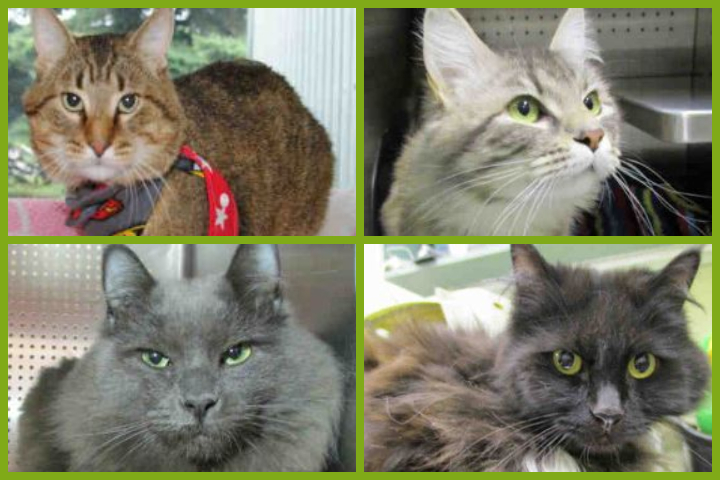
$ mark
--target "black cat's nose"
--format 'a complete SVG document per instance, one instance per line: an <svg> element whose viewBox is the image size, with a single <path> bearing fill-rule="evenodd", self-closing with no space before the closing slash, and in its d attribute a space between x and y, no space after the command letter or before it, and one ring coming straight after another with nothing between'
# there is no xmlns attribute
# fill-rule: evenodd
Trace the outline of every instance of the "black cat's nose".
<svg viewBox="0 0 720 480"><path fill-rule="evenodd" d="M206 417L210 410L216 406L218 402L217 398L210 396L202 396L200 397L187 397L182 402L182 406L196 417L199 422L202 422Z"/></svg>
<svg viewBox="0 0 720 480"><path fill-rule="evenodd" d="M599 148L600 143L604 137L604 130L600 129L582 131L578 137L574 139L575 141L585 145L589 148L594 152Z"/></svg>
<svg viewBox="0 0 720 480"><path fill-rule="evenodd" d="M608 433L612 430L614 426L622 420L623 416L622 412L618 411L610 411L606 412L591 412L596 420L602 427L605 432Z"/></svg>

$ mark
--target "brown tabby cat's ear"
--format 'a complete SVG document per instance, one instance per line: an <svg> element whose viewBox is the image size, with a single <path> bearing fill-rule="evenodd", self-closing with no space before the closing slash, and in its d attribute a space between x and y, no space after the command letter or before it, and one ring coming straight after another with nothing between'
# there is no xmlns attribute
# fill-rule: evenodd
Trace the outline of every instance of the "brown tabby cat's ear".
<svg viewBox="0 0 720 480"><path fill-rule="evenodd" d="M517 282L521 284L527 281L532 281L540 279L548 275L550 267L540 254L536 248L531 245L523 244L515 244L511 246L511 253L514 272Z"/></svg>
<svg viewBox="0 0 720 480"><path fill-rule="evenodd" d="M143 58L149 66L157 71L164 70L167 66L167 54L173 39L174 27L174 9L170 8L157 8L152 14L135 33L130 36L130 44Z"/></svg>
<svg viewBox="0 0 720 480"><path fill-rule="evenodd" d="M74 46L74 40L72 36L51 8L33 8L31 11L31 20L35 46L37 54L36 67L38 74L48 70L57 62L63 59L71 48Z"/></svg>

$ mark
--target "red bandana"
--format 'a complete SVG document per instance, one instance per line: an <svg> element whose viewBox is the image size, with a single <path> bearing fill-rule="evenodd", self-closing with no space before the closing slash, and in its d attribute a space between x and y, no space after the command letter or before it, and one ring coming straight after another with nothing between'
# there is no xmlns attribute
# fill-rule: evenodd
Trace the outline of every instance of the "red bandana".
<svg viewBox="0 0 720 480"><path fill-rule="evenodd" d="M90 184L70 193L66 201L71 210L66 225L80 228L84 235L99 236L107 235L120 236L141 236L162 188L162 179L158 178L142 182L147 185L138 185L126 188L125 187ZM209 209L208 214L209 221L207 236L238 236L240 232L238 210L233 194L224 178L189 146L183 146L172 168L203 179L205 183ZM139 195L135 187L144 187L145 195Z"/></svg>
<svg viewBox="0 0 720 480"><path fill-rule="evenodd" d="M237 213L237 206L232 192L227 183L220 173L213 170L209 164L190 147L186 145L181 148L180 155L188 159L201 169L206 184L206 188L209 210L209 215L208 236L239 236L239 221Z"/></svg>

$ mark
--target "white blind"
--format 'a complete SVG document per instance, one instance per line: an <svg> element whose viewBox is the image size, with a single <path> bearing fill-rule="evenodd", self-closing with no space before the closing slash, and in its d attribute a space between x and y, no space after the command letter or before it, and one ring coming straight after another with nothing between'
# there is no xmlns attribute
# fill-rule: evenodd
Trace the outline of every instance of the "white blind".
<svg viewBox="0 0 720 480"><path fill-rule="evenodd" d="M355 57L356 25L355 8L289 8L283 9L255 8L250 10L250 54L254 59L264 62L286 77L299 93L303 101L329 132L336 157L335 184L338 188L355 188L356 74Z"/></svg>

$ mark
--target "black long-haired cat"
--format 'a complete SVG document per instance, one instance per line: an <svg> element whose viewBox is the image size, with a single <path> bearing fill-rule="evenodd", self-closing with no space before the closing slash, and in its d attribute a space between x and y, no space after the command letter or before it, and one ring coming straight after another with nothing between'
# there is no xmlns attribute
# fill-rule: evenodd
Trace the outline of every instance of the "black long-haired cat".
<svg viewBox="0 0 720 480"><path fill-rule="evenodd" d="M698 248L682 253L658 274L643 269L603 274L589 269L549 265L531 245L513 245L512 256L517 286L512 317L506 333L494 341L482 332L460 332L441 327L413 325L394 331L389 340L366 337L365 426L365 471L663 471L681 468L667 463L658 430L666 419L692 411L703 395L710 375L705 356L689 338L683 308L701 260Z"/></svg>

